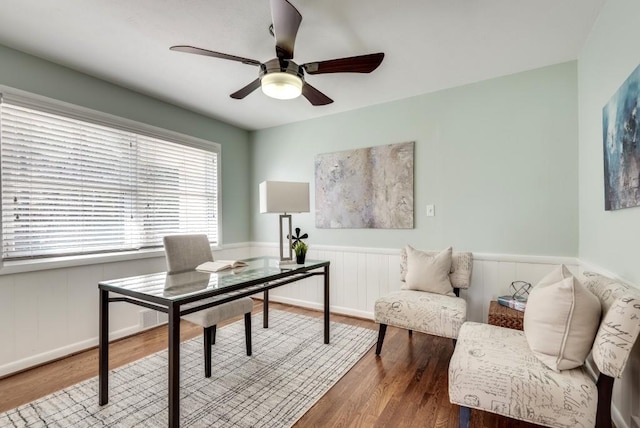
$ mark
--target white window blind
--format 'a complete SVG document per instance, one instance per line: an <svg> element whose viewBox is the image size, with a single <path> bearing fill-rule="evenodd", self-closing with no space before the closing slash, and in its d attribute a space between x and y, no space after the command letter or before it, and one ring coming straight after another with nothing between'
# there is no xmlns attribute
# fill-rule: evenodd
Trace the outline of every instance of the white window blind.
<svg viewBox="0 0 640 428"><path fill-rule="evenodd" d="M177 143L126 129L59 114L48 109L40 110L4 100L0 105L0 124L3 260L99 253L161 247L163 235L178 233L207 233L212 243L218 243L218 153Z"/></svg>

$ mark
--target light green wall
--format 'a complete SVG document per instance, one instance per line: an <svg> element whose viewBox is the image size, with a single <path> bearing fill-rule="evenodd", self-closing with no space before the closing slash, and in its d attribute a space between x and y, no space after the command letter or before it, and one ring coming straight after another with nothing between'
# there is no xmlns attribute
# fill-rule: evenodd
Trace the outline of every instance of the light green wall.
<svg viewBox="0 0 640 428"><path fill-rule="evenodd" d="M604 181L602 109L631 73L640 63L640 52L637 47L640 36L640 2L636 0L609 0L604 6L584 46L578 62L579 112L579 214L580 218L579 241L579 254L581 261L597 269L603 269L640 286L640 267L638 245L640 234L640 207L611 211L604 211ZM616 381L613 392L613 401L615 405L614 420L618 427L633 427L632 417L640 418L640 346L636 346L621 380Z"/></svg>
<svg viewBox="0 0 640 428"><path fill-rule="evenodd" d="M358 110L252 133L253 175L251 179L253 224L252 236L255 241L277 241L276 215L258 214L257 199L258 183L264 180L307 181L311 183L311 214L294 214L294 225L310 233L310 244L398 248L408 243L427 249L436 249L451 245L456 249L495 253L576 256L578 246L577 67L575 61ZM415 230L315 229L314 159L317 154L415 140ZM435 203L436 217L426 217L426 204Z"/></svg>
<svg viewBox="0 0 640 428"><path fill-rule="evenodd" d="M640 207L611 211L604 211L604 183L602 120L602 109L631 73L640 63L640 51L637 44L640 39L640 2L636 0L610 0L603 8L599 17L592 30L579 59L579 97L580 199L580 259L608 270L636 284L640 284L640 267L638 245L640 234Z"/></svg>
<svg viewBox="0 0 640 428"><path fill-rule="evenodd" d="M450 244L457 248L485 252L577 256L577 113L576 64L572 62L350 112L251 133L32 56L0 46L0 84L42 95L220 143L223 155L222 174L223 238L225 243L248 241L276 241L276 215L257 215L257 186L262 180L298 180L312 183L312 212L314 208L313 170L315 154L415 140L415 230L315 230L314 213L294 215L294 223L310 233L310 243L397 248L409 242L423 248L439 248ZM429 203L436 204L436 217L426 217L424 206Z"/></svg>
<svg viewBox="0 0 640 428"><path fill-rule="evenodd" d="M250 205L245 195L245 189L249 189L249 179L248 170L250 161L249 132L230 125L192 112L58 65L0 45L0 84L107 113L189 135L221 144L222 148L222 232L223 243L246 242L250 237L247 225L251 220L249 216Z"/></svg>

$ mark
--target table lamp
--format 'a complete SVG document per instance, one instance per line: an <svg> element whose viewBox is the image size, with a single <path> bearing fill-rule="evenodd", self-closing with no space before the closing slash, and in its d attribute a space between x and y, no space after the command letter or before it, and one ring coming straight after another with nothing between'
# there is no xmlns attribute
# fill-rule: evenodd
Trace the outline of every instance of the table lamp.
<svg viewBox="0 0 640 428"><path fill-rule="evenodd" d="M297 212L295 213L309 212L310 208L309 203L309 183L300 182L265 181L259 184L260 208L260 213L280 213L279 220L279 227L280 265L295 264L295 261L292 255L292 226L290 213ZM288 252L285 252L283 235L284 229L283 223L286 218L288 225Z"/></svg>

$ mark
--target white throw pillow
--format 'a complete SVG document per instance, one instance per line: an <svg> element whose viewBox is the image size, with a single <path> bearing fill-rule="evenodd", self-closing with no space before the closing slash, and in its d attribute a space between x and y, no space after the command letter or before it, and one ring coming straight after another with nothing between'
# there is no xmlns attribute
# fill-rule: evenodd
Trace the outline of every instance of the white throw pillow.
<svg viewBox="0 0 640 428"><path fill-rule="evenodd" d="M540 361L555 371L570 369L583 365L591 349L600 321L601 307L599 299L580 283L565 266L561 265L541 280L530 292L524 317L524 334L531 350Z"/></svg>
<svg viewBox="0 0 640 428"><path fill-rule="evenodd" d="M451 246L434 256L408 246L406 247L407 257L407 271L405 279L405 284L401 287L404 289L416 290L429 292L446 295L454 296L453 289L450 281L449 274L451 269L452 251Z"/></svg>

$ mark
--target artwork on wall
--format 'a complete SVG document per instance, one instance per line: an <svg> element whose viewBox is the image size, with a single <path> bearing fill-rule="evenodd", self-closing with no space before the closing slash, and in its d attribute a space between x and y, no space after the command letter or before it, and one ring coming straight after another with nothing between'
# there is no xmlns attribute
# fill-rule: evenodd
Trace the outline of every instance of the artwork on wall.
<svg viewBox="0 0 640 428"><path fill-rule="evenodd" d="M364 228L409 229L413 227L414 149L414 142L408 142L318 155L315 160L316 202L316 228Z"/></svg>
<svg viewBox="0 0 640 428"><path fill-rule="evenodd" d="M603 109L603 133L605 209L612 210L640 206L640 66L638 66L617 91Z"/></svg>

